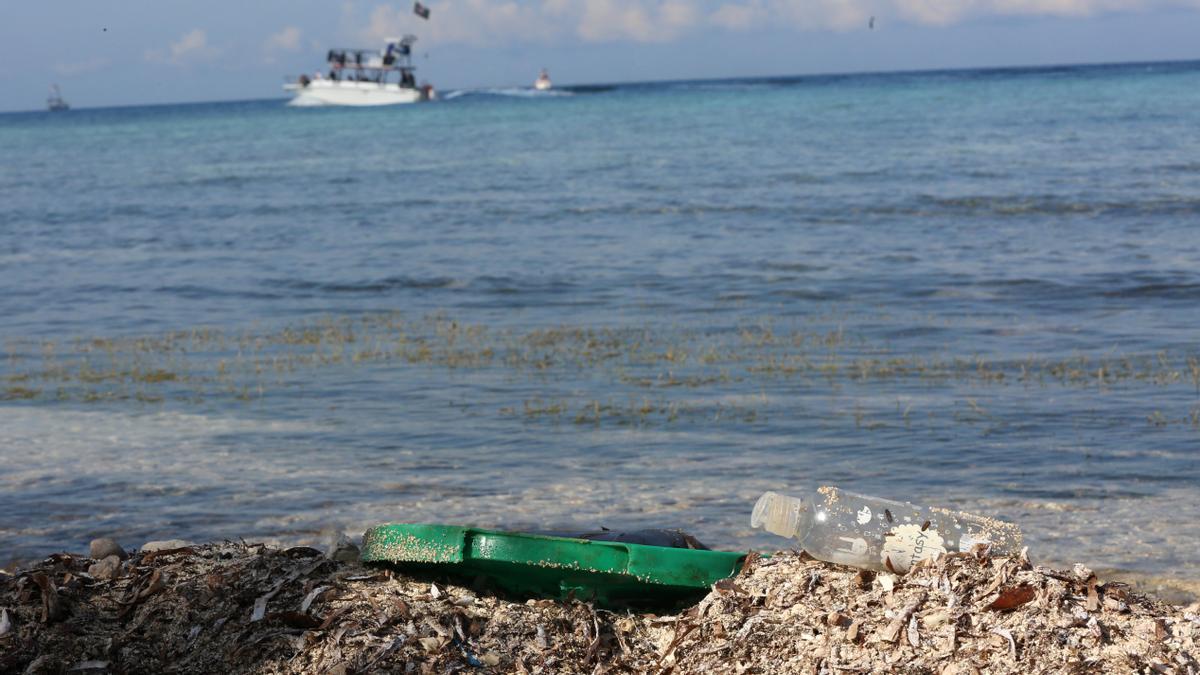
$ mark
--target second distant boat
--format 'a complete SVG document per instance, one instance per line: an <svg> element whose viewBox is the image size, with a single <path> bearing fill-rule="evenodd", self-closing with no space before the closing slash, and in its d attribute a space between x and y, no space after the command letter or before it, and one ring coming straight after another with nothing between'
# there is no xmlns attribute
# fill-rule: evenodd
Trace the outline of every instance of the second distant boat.
<svg viewBox="0 0 1200 675"><path fill-rule="evenodd" d="M49 111L65 111L70 109L69 105L62 97L58 85L56 84L51 86L50 94L47 100L47 107Z"/></svg>
<svg viewBox="0 0 1200 675"><path fill-rule="evenodd" d="M540 91L550 90L552 87L552 83L546 69L542 69L537 79L534 84L534 89Z"/></svg>

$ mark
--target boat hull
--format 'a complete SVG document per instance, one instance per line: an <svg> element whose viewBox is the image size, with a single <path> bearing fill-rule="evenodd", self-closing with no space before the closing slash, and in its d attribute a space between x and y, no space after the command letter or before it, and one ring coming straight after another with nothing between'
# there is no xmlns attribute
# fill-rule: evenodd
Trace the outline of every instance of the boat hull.
<svg viewBox="0 0 1200 675"><path fill-rule="evenodd" d="M310 82L305 86L294 84L285 85L285 89L293 93L294 97L288 104L294 106L378 106L414 103L421 100L422 96L419 90L390 83L382 85L374 82L316 80Z"/></svg>

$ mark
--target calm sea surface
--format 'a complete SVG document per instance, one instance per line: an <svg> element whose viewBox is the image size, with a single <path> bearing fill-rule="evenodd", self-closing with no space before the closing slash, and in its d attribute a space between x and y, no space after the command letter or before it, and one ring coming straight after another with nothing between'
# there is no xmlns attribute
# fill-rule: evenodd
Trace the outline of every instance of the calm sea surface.
<svg viewBox="0 0 1200 675"><path fill-rule="evenodd" d="M1034 558L1051 564L1074 561L1185 589L1200 577L1200 63L923 73L587 87L538 97L519 91L452 92L440 103L388 109L293 109L272 101L0 115L0 565L86 544L106 533L133 547L151 538L312 540L328 525L354 532L387 521L459 522L512 528L681 526L712 546L778 548L788 543L748 528L750 508L761 490L798 491L828 483L867 493L996 515L1022 524Z"/></svg>

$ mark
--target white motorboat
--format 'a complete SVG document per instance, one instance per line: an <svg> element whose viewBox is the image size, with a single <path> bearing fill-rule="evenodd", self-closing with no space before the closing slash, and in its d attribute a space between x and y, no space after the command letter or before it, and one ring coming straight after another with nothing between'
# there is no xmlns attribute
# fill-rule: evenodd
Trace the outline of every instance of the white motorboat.
<svg viewBox="0 0 1200 675"><path fill-rule="evenodd" d="M550 90L552 87L552 83L546 69L542 69L537 79L534 84L534 89L540 91Z"/></svg>
<svg viewBox="0 0 1200 675"><path fill-rule="evenodd" d="M319 72L312 76L302 75L294 81L285 84L284 89L295 94L289 105L297 106L374 106L412 103L435 98L434 88L430 84L417 85L411 59L412 47L417 37L409 35L402 38L389 38L383 50L341 49L330 50L327 55L328 76Z"/></svg>

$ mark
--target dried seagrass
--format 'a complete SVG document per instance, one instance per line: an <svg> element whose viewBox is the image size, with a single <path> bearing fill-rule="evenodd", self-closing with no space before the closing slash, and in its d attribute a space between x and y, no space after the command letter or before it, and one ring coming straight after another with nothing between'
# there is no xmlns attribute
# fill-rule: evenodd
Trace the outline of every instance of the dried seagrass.
<svg viewBox="0 0 1200 675"><path fill-rule="evenodd" d="M791 552L749 560L738 578L719 582L700 603L670 616L602 611L583 603L498 598L486 591L325 559L319 551L303 547L281 550L234 542L134 555L105 580L88 574L92 559L58 554L32 569L0 577L0 672L346 673L384 672L639 673L888 673L984 673L1137 672L1200 673L1200 616L1099 580L1081 565L1068 572L1038 568L1023 560L957 555L919 566L905 576L877 575L819 562Z"/></svg>

